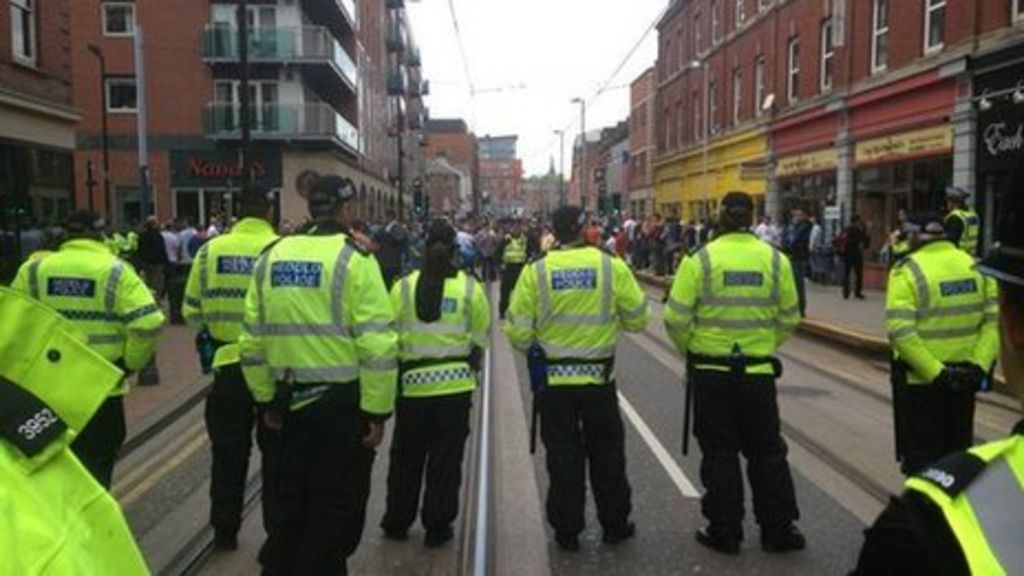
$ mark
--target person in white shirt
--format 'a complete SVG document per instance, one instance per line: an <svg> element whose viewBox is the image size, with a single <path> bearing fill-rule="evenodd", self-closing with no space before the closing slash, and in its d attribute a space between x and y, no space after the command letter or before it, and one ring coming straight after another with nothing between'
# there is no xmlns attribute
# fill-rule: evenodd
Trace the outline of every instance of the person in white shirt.
<svg viewBox="0 0 1024 576"><path fill-rule="evenodd" d="M181 219L179 225L180 231L178 235L179 239L180 251L179 263L186 265L191 265L194 257L193 242L194 238L199 234L196 228L186 219Z"/></svg>

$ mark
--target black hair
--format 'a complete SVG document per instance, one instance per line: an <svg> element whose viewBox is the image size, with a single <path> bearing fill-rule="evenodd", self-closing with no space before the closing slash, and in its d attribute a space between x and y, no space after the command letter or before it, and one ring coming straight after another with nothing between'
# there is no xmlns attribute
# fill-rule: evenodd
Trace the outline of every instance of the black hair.
<svg viewBox="0 0 1024 576"><path fill-rule="evenodd" d="M579 239L581 231L585 223L584 213L578 206L564 206L557 209L552 216L552 226L554 235L557 241L563 245L574 243Z"/></svg>
<svg viewBox="0 0 1024 576"><path fill-rule="evenodd" d="M417 317L423 322L431 323L438 320L441 315L445 280L455 276L457 271L454 260L457 247L455 230L447 220L435 219L430 225L425 242L425 252L421 272L416 288L415 300Z"/></svg>
<svg viewBox="0 0 1024 576"><path fill-rule="evenodd" d="M244 188L241 197L241 205L239 211L239 215L243 218L266 218L268 211L273 204L271 200L270 191L265 188L258 186L253 186Z"/></svg>

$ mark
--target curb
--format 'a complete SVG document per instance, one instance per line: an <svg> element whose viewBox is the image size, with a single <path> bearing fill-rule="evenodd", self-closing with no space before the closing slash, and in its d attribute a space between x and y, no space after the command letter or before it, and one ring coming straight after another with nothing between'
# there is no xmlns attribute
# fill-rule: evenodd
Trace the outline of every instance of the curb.
<svg viewBox="0 0 1024 576"><path fill-rule="evenodd" d="M804 318L797 330L806 335L816 337L833 344L857 351L886 358L890 356L890 348L888 340L845 328L819 320ZM636 277L643 283L658 288L667 289L671 283L671 279L655 276L645 272L635 272ZM1014 391L1008 388L1004 377L998 373L995 377L994 390L1012 397Z"/></svg>

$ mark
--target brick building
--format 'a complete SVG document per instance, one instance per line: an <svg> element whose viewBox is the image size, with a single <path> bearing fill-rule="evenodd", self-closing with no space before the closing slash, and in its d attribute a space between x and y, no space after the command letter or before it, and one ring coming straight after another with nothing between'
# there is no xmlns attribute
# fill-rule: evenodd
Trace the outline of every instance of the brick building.
<svg viewBox="0 0 1024 576"><path fill-rule="evenodd" d="M0 19L6 32L0 35L0 282L10 278L23 253L42 247L22 236L22 230L33 227L33 222L57 222L74 208L72 190L75 175L72 159L76 125L80 118L80 112L72 107L71 85L70 18L68 0L39 3L22 0L0 2Z"/></svg>
<svg viewBox="0 0 1024 576"><path fill-rule="evenodd" d="M113 221L125 225L140 218L138 143L136 136L137 98L133 44L137 29L144 32L150 178L155 212L159 218L184 217L203 223L218 214L234 214L242 175L239 166L240 123L239 64L236 2L106 2L82 0L71 3L75 104L84 111L75 158L76 168L84 174L87 163L102 167L101 111L105 96L109 123L110 171L109 213ZM250 90L254 176L259 184L281 190L281 216L297 223L307 219L303 190L310 173L347 175L357 183L363 216L377 216L396 199L390 180L392 147L387 130L393 116L386 96L389 68L387 45L393 11L382 0L274 1L249 3ZM87 197L85 179L76 179L77 197ZM101 80L98 54L103 56L107 77Z"/></svg>
<svg viewBox="0 0 1024 576"><path fill-rule="evenodd" d="M479 188L479 164L477 139L468 129L465 121L458 119L429 119L426 124L426 145L424 153L427 159L428 167L435 164L433 161L442 159L453 169L468 176L470 205L458 209L477 214L480 205ZM436 191L430 184L431 179L428 179L427 193L431 196L431 210L437 210L447 192ZM450 174L448 170L443 171Z"/></svg>
<svg viewBox="0 0 1024 576"><path fill-rule="evenodd" d="M627 199L626 206L631 213L637 215L651 213L654 209L653 164L656 151L654 136L656 101L656 68L650 67L631 83L630 94L629 145L630 162L627 179Z"/></svg>
<svg viewBox="0 0 1024 576"><path fill-rule="evenodd" d="M602 130L593 130L575 138L573 144L571 178L568 189L568 204L580 207L585 210L593 210L597 208L599 191L595 175L595 168L601 168L602 153L599 146L601 139ZM586 177L585 181L582 173L584 154L584 136L586 144L585 151Z"/></svg>
<svg viewBox="0 0 1024 576"><path fill-rule="evenodd" d="M779 215L788 207L802 206L821 217L833 230L857 212L869 225L873 242L868 257L876 260L899 210L938 209L945 186L953 184L975 189L978 103L982 95L972 90L974 61L1021 44L1022 3L1008 0L849 0L840 3L815 0L676 0L659 24L656 196L658 205L678 205L687 217L710 213L727 190L740 189L753 193L769 213ZM1016 65L1016 76L1023 76L1019 59L1007 54L998 66ZM982 194L978 199L979 209L995 203ZM872 268L874 284L880 283L882 268ZM985 214L989 230L995 211Z"/></svg>
<svg viewBox="0 0 1024 576"><path fill-rule="evenodd" d="M479 150L479 179L485 214L501 217L525 213L526 205L522 192L523 168L522 161L517 158L517 136L488 136L476 139Z"/></svg>

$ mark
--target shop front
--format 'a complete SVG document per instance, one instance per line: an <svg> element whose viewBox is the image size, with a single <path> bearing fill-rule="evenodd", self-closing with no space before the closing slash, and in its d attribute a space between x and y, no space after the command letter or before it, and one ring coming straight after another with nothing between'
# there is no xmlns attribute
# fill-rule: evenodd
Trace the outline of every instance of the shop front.
<svg viewBox="0 0 1024 576"><path fill-rule="evenodd" d="M231 219L237 217L240 206L242 187L242 171L237 150L171 150L171 189L173 214L175 218L183 218L198 226L206 226L213 220L219 218ZM255 184L270 190L280 189L282 185L281 153L273 150L259 150L254 153L252 164Z"/></svg>
<svg viewBox="0 0 1024 576"><path fill-rule="evenodd" d="M982 230L983 246L990 247L1000 224L1000 208L1007 200L1007 194L1022 192L1007 189L1012 172L1024 163L1024 46L1019 46L976 59L971 65L974 72L974 101L977 114L976 145L976 207L983 220Z"/></svg>
<svg viewBox="0 0 1024 576"><path fill-rule="evenodd" d="M770 215L784 218L793 209L800 208L829 226L829 234L834 233L842 219L834 217L840 211L837 189L837 172L839 165L839 156L836 144L839 126L837 114L820 106L776 121L772 126L772 150L774 161L774 184Z"/></svg>
<svg viewBox="0 0 1024 576"><path fill-rule="evenodd" d="M708 143L707 147L697 146L685 152L673 165L673 170L665 172L675 177L663 183L657 172L656 196L659 211L666 214L666 206L677 210L681 218L688 221L696 221L714 216L722 198L730 191L743 191L753 196L758 214L763 214L767 176L767 138L764 130L756 129L733 134Z"/></svg>

